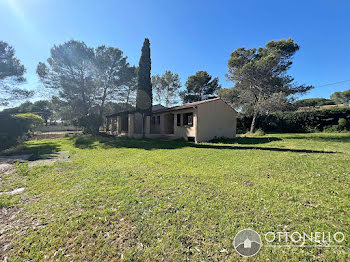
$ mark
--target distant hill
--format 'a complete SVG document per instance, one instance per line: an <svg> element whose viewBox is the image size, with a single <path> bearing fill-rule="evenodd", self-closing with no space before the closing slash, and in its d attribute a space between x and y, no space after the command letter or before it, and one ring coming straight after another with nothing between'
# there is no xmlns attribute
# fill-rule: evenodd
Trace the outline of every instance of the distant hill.
<svg viewBox="0 0 350 262"><path fill-rule="evenodd" d="M310 98L308 99L304 99L296 101L294 104L297 107L304 107L319 106L330 105L334 105L336 104L333 100L324 98Z"/></svg>

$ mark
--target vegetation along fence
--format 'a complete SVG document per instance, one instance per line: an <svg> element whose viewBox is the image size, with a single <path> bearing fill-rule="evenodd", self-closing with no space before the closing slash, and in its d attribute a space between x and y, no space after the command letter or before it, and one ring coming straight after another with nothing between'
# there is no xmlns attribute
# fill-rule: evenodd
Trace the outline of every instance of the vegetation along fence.
<svg viewBox="0 0 350 262"><path fill-rule="evenodd" d="M272 132L302 132L325 131L339 131L350 130L350 107L340 107L338 108L325 109L319 110L282 112L278 112L260 116L257 121L257 127L265 131ZM248 131L251 123L252 118L243 116L241 115L238 120L238 124L237 129L242 132Z"/></svg>

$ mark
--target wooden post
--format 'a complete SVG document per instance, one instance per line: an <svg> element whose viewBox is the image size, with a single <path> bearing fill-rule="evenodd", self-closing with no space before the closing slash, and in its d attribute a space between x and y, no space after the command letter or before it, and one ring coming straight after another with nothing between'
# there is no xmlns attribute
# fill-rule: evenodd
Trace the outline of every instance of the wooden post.
<svg viewBox="0 0 350 262"><path fill-rule="evenodd" d="M134 114L128 114L128 135L129 137L133 137L134 135L134 121L135 117Z"/></svg>
<svg viewBox="0 0 350 262"><path fill-rule="evenodd" d="M117 116L116 122L117 126L116 133L117 131L117 135L120 135L121 133L121 129L122 125L121 116Z"/></svg>

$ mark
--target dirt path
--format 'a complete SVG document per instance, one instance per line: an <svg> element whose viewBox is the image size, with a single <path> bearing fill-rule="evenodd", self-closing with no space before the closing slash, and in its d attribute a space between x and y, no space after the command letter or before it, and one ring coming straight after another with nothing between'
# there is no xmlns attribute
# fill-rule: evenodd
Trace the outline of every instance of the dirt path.
<svg viewBox="0 0 350 262"><path fill-rule="evenodd" d="M0 177L4 175L10 174L14 169L14 164L17 162L23 162L27 160L31 157L31 154L24 154L24 155L6 156L1 156L0 159Z"/></svg>

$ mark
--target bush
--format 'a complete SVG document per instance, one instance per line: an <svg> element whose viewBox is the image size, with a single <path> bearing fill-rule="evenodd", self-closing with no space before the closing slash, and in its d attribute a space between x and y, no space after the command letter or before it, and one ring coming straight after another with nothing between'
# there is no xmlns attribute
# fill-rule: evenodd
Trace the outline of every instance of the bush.
<svg viewBox="0 0 350 262"><path fill-rule="evenodd" d="M44 120L40 117L34 114L17 114L13 116L13 117L19 125L16 127L20 129L20 131L25 132L31 131L33 132L39 130L44 124Z"/></svg>
<svg viewBox="0 0 350 262"><path fill-rule="evenodd" d="M347 130L347 128L348 124L346 119L344 118L340 118L338 121L338 129L341 131Z"/></svg>
<svg viewBox="0 0 350 262"><path fill-rule="evenodd" d="M265 133L262 129L258 129L252 134L249 132L248 132L244 135L249 136L264 136L265 134Z"/></svg>
<svg viewBox="0 0 350 262"><path fill-rule="evenodd" d="M339 125L331 125L333 126L328 126L323 129L323 132L330 133L337 132L339 131L338 126Z"/></svg>
<svg viewBox="0 0 350 262"><path fill-rule="evenodd" d="M338 125L334 125L325 127L323 130L325 132L340 132L347 131L348 129L348 124L346 119L344 118L340 118L338 121Z"/></svg>
<svg viewBox="0 0 350 262"><path fill-rule="evenodd" d="M5 113L0 113L0 150L8 148L26 140L32 135L34 131L38 130L44 124L44 120L40 117L36 115L32 114L19 114L13 115Z"/></svg>
<svg viewBox="0 0 350 262"><path fill-rule="evenodd" d="M94 114L90 114L90 115L82 117L78 119L77 124L78 126L83 128L84 132L85 133L92 134L96 134L100 131L99 130L100 125L101 127L102 121L98 115Z"/></svg>
<svg viewBox="0 0 350 262"><path fill-rule="evenodd" d="M257 128L259 128L269 132L310 132L321 131L334 125L342 128L342 130L350 130L350 107L338 107L338 108L304 111L278 112L262 116L257 119ZM239 116L238 121L237 129L244 132L249 130L251 121L251 117Z"/></svg>
<svg viewBox="0 0 350 262"><path fill-rule="evenodd" d="M255 131L254 135L259 136L264 136L265 134L265 132L261 129L259 129Z"/></svg>

